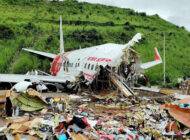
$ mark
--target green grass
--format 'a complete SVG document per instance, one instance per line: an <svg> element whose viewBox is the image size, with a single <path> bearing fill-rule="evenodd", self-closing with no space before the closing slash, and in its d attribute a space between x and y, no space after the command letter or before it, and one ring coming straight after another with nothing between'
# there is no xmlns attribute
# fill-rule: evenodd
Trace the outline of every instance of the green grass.
<svg viewBox="0 0 190 140"><path fill-rule="evenodd" d="M134 47L140 54L143 62L151 61L154 60L154 47L157 47L162 57L163 55L163 34L165 31L166 39L166 72L167 80L170 84L175 85L178 77L186 76L190 76L190 59L189 55L190 51L189 47L190 45L190 33L183 28L175 25L160 18L158 15L148 16L144 13L139 13L129 9L125 9L97 4L81 3L72 0L61 2L45 2L42 0L0 0L0 73L24 73L32 69L40 69L48 72L50 68L49 61L48 59L39 59L38 57L22 51L21 48L27 48L54 53L59 53L59 15L63 16L63 22L64 44L67 51L80 48L78 47L89 47L91 46L109 42L116 43L126 43L138 32L143 33L143 39ZM162 64L148 70L145 74L149 77L152 84L161 84L163 80L163 66Z"/></svg>

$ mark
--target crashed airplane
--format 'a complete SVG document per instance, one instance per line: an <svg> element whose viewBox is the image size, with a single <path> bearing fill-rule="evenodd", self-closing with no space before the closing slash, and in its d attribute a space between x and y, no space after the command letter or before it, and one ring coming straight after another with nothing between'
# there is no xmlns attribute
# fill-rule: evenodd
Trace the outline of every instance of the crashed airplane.
<svg viewBox="0 0 190 140"><path fill-rule="evenodd" d="M142 38L140 33L137 33L128 43L123 45L110 43L91 47L87 48L80 49L67 52L64 51L63 39L62 26L62 19L60 16L60 52L58 55L49 53L32 50L24 48L23 50L39 55L46 57L53 60L50 71L52 75L47 74L43 73L44 74L35 73L37 74L0 74L0 78L1 86L12 85L17 84L13 87L17 91L26 89L32 85L41 83L51 91L55 91L58 89L62 90L77 91L79 89L87 87L93 90L107 90L110 86L110 81L119 88L119 90L127 96L133 93L132 92L129 87L132 87L140 73L144 72L146 69L156 65L162 63L162 60L159 54L157 49L155 47L155 54L156 60L151 62L143 63L142 62L138 53L134 51L131 47ZM20 88L16 87L22 87Z"/></svg>

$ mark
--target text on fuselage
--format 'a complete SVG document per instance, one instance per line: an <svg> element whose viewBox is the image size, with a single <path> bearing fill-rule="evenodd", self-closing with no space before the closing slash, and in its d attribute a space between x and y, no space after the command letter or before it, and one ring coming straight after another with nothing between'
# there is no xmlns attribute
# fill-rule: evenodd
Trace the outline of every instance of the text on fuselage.
<svg viewBox="0 0 190 140"><path fill-rule="evenodd" d="M86 60L90 61L100 62L104 61L107 62L111 62L113 60L106 58L102 58L92 57L88 57L89 58Z"/></svg>

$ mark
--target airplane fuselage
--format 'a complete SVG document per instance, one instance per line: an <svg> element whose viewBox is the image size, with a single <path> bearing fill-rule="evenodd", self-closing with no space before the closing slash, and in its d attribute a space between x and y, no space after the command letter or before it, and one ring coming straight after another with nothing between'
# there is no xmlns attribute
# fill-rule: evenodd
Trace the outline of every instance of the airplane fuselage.
<svg viewBox="0 0 190 140"><path fill-rule="evenodd" d="M53 76L57 76L61 77L64 75L71 75L76 77L77 76L82 72L86 79L90 81L92 81L94 77L94 76L97 72L98 67L101 65L104 67L107 65L111 67L114 67L120 64L122 60L121 57L123 53L122 50L127 46L123 45L115 44L108 43L110 44L105 44L93 47L76 50L68 52L60 53L60 54L56 56L51 65L51 70L50 70Z"/></svg>

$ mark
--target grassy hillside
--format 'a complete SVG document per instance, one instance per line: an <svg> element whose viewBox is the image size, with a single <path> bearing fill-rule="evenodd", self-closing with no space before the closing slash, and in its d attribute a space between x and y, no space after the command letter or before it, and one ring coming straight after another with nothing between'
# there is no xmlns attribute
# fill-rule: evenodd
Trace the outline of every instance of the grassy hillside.
<svg viewBox="0 0 190 140"><path fill-rule="evenodd" d="M87 47L109 42L118 43L126 43L138 32L143 33L143 39L134 47L140 54L143 62L150 61L154 59L153 47L157 47L162 57L163 55L163 34L165 31L166 39L166 70L167 82L172 85L176 83L177 77L188 76L190 75L190 56L189 58L190 50L190 33L186 31L183 27L179 27L168 22L160 18L158 15L148 16L144 13L137 13L130 9L123 9L115 7L105 6L97 4L79 3L75 1L55 2L48 2L41 0L0 0L0 73L24 73L29 70L34 69L40 69L48 72L50 68L49 61L48 59L39 59L37 56L21 51L21 48L29 48L54 53L59 53L59 15L63 15L63 27L65 50L72 50L80 47ZM163 65L159 65L150 69L146 73L153 84L162 84L163 74Z"/></svg>

